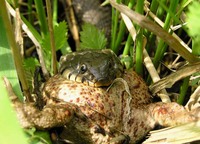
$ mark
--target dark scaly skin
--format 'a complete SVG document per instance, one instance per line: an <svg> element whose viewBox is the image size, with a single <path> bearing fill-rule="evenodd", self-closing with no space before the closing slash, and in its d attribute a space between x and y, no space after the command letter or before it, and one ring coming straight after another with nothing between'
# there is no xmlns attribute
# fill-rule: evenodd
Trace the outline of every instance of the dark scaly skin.
<svg viewBox="0 0 200 144"><path fill-rule="evenodd" d="M76 143L134 143L143 137L157 124L165 126L173 126L175 125L193 121L197 119L192 112L188 112L181 106L175 103L151 103L151 96L148 92L148 88L143 81L134 71L130 70L131 71L124 71L122 78L126 81L130 90L131 97L126 91L123 83L118 81L112 85L107 93L106 88L98 88L81 83L69 80L60 74L55 75L46 82L43 89L43 96L46 101L46 105L42 111L40 111L31 104L24 104L14 101L15 107L22 126L28 128L34 126L39 129L44 129L61 126L66 127L60 137Z"/></svg>
<svg viewBox="0 0 200 144"><path fill-rule="evenodd" d="M59 72L62 76L70 80L85 83L85 84L97 87L104 86L109 86L115 78L120 77L122 76L123 72L123 67L120 61L115 54L115 53L110 50L106 49L100 51L98 50L93 50L77 52L72 53L65 56L62 56L60 62L61 68L60 66Z"/></svg>

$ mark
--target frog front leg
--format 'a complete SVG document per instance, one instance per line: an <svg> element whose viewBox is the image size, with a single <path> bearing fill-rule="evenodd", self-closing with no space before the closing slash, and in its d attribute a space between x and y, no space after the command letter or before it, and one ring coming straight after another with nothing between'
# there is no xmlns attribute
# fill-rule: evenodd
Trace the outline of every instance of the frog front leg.
<svg viewBox="0 0 200 144"><path fill-rule="evenodd" d="M83 143L85 142L89 144L98 143L119 143L119 141L125 141L126 137L122 134L121 139L119 139L120 135L118 132L113 132L111 133L107 131L103 128L94 122L89 118L83 114L77 106L71 103L65 102L54 103L50 103L44 106L42 110L40 110L36 107L34 103L21 103L15 95L13 96L12 94L11 98L13 106L17 114L18 119L20 123L23 128L30 128L34 127L40 130L46 129L50 129L56 127L63 127L64 131L62 132L61 137L63 139L69 140L76 143Z"/></svg>
<svg viewBox="0 0 200 144"><path fill-rule="evenodd" d="M18 119L20 123L23 128L29 128L34 127L41 130L42 129L47 129L55 127L62 126L66 124L73 118L75 110L75 107L72 105L68 103L59 104L57 105L53 104L49 104L45 106L44 107L41 111L37 107L36 108L34 103L23 103L19 102L17 98L13 99L12 97L12 100L13 106L17 114Z"/></svg>

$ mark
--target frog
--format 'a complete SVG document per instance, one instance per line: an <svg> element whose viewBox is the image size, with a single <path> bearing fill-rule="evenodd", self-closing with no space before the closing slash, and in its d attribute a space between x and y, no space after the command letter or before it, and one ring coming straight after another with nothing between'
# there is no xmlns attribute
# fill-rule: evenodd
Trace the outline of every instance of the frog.
<svg viewBox="0 0 200 144"><path fill-rule="evenodd" d="M119 59L111 50L106 49L104 50L93 50L75 52L62 57L61 56L59 72L48 80L41 89L43 98L45 105L41 111L32 103L21 103L15 98L12 99L20 123L23 128L29 128L34 127L37 129L43 130L61 127L63 128L59 136L68 142L79 144L85 143L90 144L119 144L138 143L143 138L153 129L158 125L165 127L178 125L195 121L199 119L195 113L187 110L182 106L175 102L168 103L160 102L153 102L153 99L144 80L132 69L128 70L125 70Z"/></svg>

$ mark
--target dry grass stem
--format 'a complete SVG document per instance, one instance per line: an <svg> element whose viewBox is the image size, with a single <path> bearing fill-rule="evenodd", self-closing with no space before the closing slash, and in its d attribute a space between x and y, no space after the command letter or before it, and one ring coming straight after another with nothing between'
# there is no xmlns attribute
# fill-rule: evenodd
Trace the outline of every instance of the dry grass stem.
<svg viewBox="0 0 200 144"><path fill-rule="evenodd" d="M148 71L152 78L153 82L156 82L160 80L160 78L150 58L145 48L146 44L146 38L143 43L143 51L144 59L144 63ZM121 13L122 17L127 28L132 37L133 41L135 41L136 37L136 31L131 21L125 14ZM159 98L160 97L162 101L163 102L171 102L171 101L168 95L166 90L164 89L162 90L158 93Z"/></svg>
<svg viewBox="0 0 200 144"><path fill-rule="evenodd" d="M67 18L71 33L72 33L73 38L75 41L76 49L79 49L80 47L80 40L78 26L75 16L72 4L72 1L70 0L66 0L67 8L68 6L68 11L66 12ZM62 2L65 3L65 1Z"/></svg>
<svg viewBox="0 0 200 144"><path fill-rule="evenodd" d="M150 58L145 48L143 50L144 60L144 64L148 71L152 79L152 80L154 83L160 80L160 78ZM164 89L161 90L156 94L161 98L162 102L167 102L165 103L170 102L171 102L171 101L166 90Z"/></svg>
<svg viewBox="0 0 200 144"><path fill-rule="evenodd" d="M180 42L170 34L158 25L144 16L131 10L126 6L121 4L117 4L114 0L110 0L111 5L115 8L121 12L125 14L135 23L141 27L146 29L152 32L156 35L158 36L169 45L172 49L178 53L184 58L191 63L195 63L195 62L199 61L199 58L195 56L182 45L181 42Z"/></svg>
<svg viewBox="0 0 200 144"><path fill-rule="evenodd" d="M164 27L164 23L153 13L150 11L151 10L147 8L149 7L144 7L145 12L147 12L152 19L158 24L162 27ZM191 53L192 51L190 47L183 41L181 40L183 39L179 38L180 37L173 32L172 35L174 38L178 40L181 45ZM170 30L173 31L173 27L171 26ZM181 26L183 26L182 24Z"/></svg>
<svg viewBox="0 0 200 144"><path fill-rule="evenodd" d="M51 55L52 61L53 73L56 74L57 74L58 70L57 69L57 63L56 48L55 44L54 31L53 26L52 15L51 4L50 0L46 0L47 13L48 21L48 26L50 35L50 39L51 51L52 57Z"/></svg>
<svg viewBox="0 0 200 144"><path fill-rule="evenodd" d="M49 74L46 68L46 67L43 57L41 46L37 39L34 37L32 33L24 22L21 20L22 28L24 31L32 41L36 47L37 55L38 53L40 63L42 68L42 71L46 79L50 78L49 77ZM6 5L9 12L14 18L16 17L16 13L14 9L10 6L10 5L6 0Z"/></svg>
<svg viewBox="0 0 200 144"><path fill-rule="evenodd" d="M195 109L200 106L199 104L200 100L200 86L198 86L190 97L190 98L185 107L186 107L187 110L191 110Z"/></svg>
<svg viewBox="0 0 200 144"><path fill-rule="evenodd" d="M154 94L158 92L164 88L171 88L172 85L179 80L189 76L195 73L200 71L200 62L196 62L198 63L195 63L188 65L177 71L176 72L169 75L155 83L149 86L150 91Z"/></svg>
<svg viewBox="0 0 200 144"><path fill-rule="evenodd" d="M133 24L132 23L132 22L125 14L121 13L122 18L127 28L131 35L134 42L136 41L136 37L137 35L136 30Z"/></svg>
<svg viewBox="0 0 200 144"><path fill-rule="evenodd" d="M200 121L195 121L197 122L193 122L177 126L165 128L160 130L151 131L150 133L150 137L142 143L145 144L177 144L186 143L199 140L200 138L199 131L200 133Z"/></svg>
<svg viewBox="0 0 200 144"><path fill-rule="evenodd" d="M11 100L11 101L18 100L18 98L15 94L13 90L12 86L8 79L5 77L3 77L4 84L8 93L9 97Z"/></svg>
<svg viewBox="0 0 200 144"><path fill-rule="evenodd" d="M21 24L21 20L19 8L16 8L16 15L15 22L16 20L15 27L15 33L16 41L20 49L20 53L22 58L24 57L24 51L23 42L22 31L21 27L22 29Z"/></svg>

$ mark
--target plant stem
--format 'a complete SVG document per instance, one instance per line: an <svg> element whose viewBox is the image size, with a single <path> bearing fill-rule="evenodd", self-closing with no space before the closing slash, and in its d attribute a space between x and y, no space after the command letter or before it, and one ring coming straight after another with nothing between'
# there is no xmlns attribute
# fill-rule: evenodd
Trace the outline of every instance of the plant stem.
<svg viewBox="0 0 200 144"><path fill-rule="evenodd" d="M153 60L154 66L157 68L160 62L164 55L164 53L166 50L167 46L164 42L163 40L160 40L158 44L157 50L156 51L155 56ZM167 31L169 30L171 23L172 17L169 12L168 12L166 17L163 29ZM176 8L178 4L178 0L172 0L174 1L170 1L169 11L174 12L175 12Z"/></svg>
<svg viewBox="0 0 200 144"><path fill-rule="evenodd" d="M33 12L32 8L33 0L28 0L27 7L28 5L28 20L32 25L33 23L33 21L32 10Z"/></svg>
<svg viewBox="0 0 200 144"><path fill-rule="evenodd" d="M136 40L136 58L135 56L136 63L135 70L138 74L142 75L143 69L142 65L143 63L143 29L138 26L136 28L138 32ZM143 14L144 0L139 0L141 1L137 1L136 9L136 13L137 12L141 14Z"/></svg>
<svg viewBox="0 0 200 144"><path fill-rule="evenodd" d="M117 37L114 48L115 53L118 53L120 45L124 37L124 35L126 31L126 27L122 19L120 22L119 29L119 31ZM134 6L135 0L130 0L130 3L129 1L128 6L130 9Z"/></svg>
<svg viewBox="0 0 200 144"><path fill-rule="evenodd" d="M177 100L177 104L178 102L181 106L182 105L185 99L186 94L188 89L189 83L189 78L191 77L186 77L183 81L183 82L180 88L180 93L179 91L180 94Z"/></svg>
<svg viewBox="0 0 200 144"><path fill-rule="evenodd" d="M116 51L117 47L116 49L115 44L117 32L118 25L119 11L116 11L113 7L112 10L112 28L111 39L112 37L111 42L111 48L116 54L117 49ZM119 0L115 1L118 3L121 1Z"/></svg>
<svg viewBox="0 0 200 144"><path fill-rule="evenodd" d="M57 74L58 70L57 72L57 63L56 52L55 43L54 34L53 25L52 16L51 5L50 0L46 0L47 11L48 21L50 36L51 51L52 53L52 59L53 73L56 74Z"/></svg>
<svg viewBox="0 0 200 144"><path fill-rule="evenodd" d="M36 8L36 9L38 16L40 26L41 32L42 37L44 38L45 34L46 35L48 31L47 27L48 28L46 17L44 8L43 1L39 0L34 0Z"/></svg>
<svg viewBox="0 0 200 144"><path fill-rule="evenodd" d="M53 3L53 25L55 26L57 24L58 10L58 0L54 0Z"/></svg>
<svg viewBox="0 0 200 144"><path fill-rule="evenodd" d="M19 78L19 79L21 83L24 94L26 97L27 101L31 102L33 101L31 96L30 93L28 84L26 79L25 74L22 63L22 59L20 54L19 49L17 46L12 29L11 23L9 19L5 3L5 1L2 1L1 3L1 7L2 6L0 10L1 12L1 16L3 20L5 28L6 28L6 32L8 41L11 49L12 51L13 57L15 64L16 68Z"/></svg>
<svg viewBox="0 0 200 144"><path fill-rule="evenodd" d="M124 57L125 56L129 54L131 44L133 41L131 35L129 34L127 39L123 52Z"/></svg>

